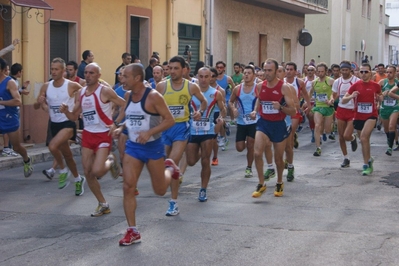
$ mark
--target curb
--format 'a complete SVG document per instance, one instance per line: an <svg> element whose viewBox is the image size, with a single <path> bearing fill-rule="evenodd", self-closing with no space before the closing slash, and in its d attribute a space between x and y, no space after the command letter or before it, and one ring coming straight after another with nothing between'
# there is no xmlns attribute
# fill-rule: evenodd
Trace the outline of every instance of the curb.
<svg viewBox="0 0 399 266"><path fill-rule="evenodd" d="M34 165L38 163L46 162L48 161L52 161L53 157L47 147L39 149L32 149L28 148L27 151L32 160ZM19 157L0 157L0 170L4 170L17 167L22 167L23 165L23 160L21 156L17 156ZM81 147L78 145L72 145L71 149L73 156L80 156L81 154Z"/></svg>

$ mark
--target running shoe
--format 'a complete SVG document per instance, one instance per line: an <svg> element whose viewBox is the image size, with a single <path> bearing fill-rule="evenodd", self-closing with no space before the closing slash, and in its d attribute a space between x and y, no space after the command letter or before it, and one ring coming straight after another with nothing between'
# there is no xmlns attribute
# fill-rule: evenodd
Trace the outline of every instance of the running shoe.
<svg viewBox="0 0 399 266"><path fill-rule="evenodd" d="M336 140L334 133L331 133L328 138L331 140Z"/></svg>
<svg viewBox="0 0 399 266"><path fill-rule="evenodd" d="M113 179L117 179L118 178L121 171L119 163L117 161L116 157L114 153L110 153L107 158L111 163L110 169L111 176Z"/></svg>
<svg viewBox="0 0 399 266"><path fill-rule="evenodd" d="M64 173L60 173L59 176L59 182L58 187L59 189L63 189L67 187L68 186L70 182L68 178L69 178L69 176L70 172L68 171Z"/></svg>
<svg viewBox="0 0 399 266"><path fill-rule="evenodd" d="M373 171L371 168L366 165L364 165L363 168L362 175L365 176L370 175Z"/></svg>
<svg viewBox="0 0 399 266"><path fill-rule="evenodd" d="M321 156L321 148L317 148L313 155L318 157Z"/></svg>
<svg viewBox="0 0 399 266"><path fill-rule="evenodd" d="M299 147L298 136L296 132L294 134L294 148L297 149Z"/></svg>
<svg viewBox="0 0 399 266"><path fill-rule="evenodd" d="M369 167L371 170L371 174L373 171L373 166L374 158L372 157L371 156L368 162Z"/></svg>
<svg viewBox="0 0 399 266"><path fill-rule="evenodd" d="M218 165L218 158L213 158L212 161L211 165L216 166Z"/></svg>
<svg viewBox="0 0 399 266"><path fill-rule="evenodd" d="M386 155L391 156L392 156L392 148L388 148L386 152Z"/></svg>
<svg viewBox="0 0 399 266"><path fill-rule="evenodd" d="M245 178L251 178L253 176L252 169L248 167L246 167L245 174Z"/></svg>
<svg viewBox="0 0 399 266"><path fill-rule="evenodd" d="M322 136L323 141L327 141L327 136L324 132Z"/></svg>
<svg viewBox="0 0 399 266"><path fill-rule="evenodd" d="M225 127L226 135L229 136L230 136L231 131L230 130L230 124L229 123L225 123Z"/></svg>
<svg viewBox="0 0 399 266"><path fill-rule="evenodd" d="M19 154L14 151L13 149L9 148L4 148L3 150L3 154L6 154L2 156L13 157L17 157Z"/></svg>
<svg viewBox="0 0 399 266"><path fill-rule="evenodd" d="M224 137L224 145L222 147L222 151L226 151L229 144L229 139L226 137Z"/></svg>
<svg viewBox="0 0 399 266"><path fill-rule="evenodd" d="M169 158L165 160L164 165L165 163L165 168L172 169L172 175L171 177L176 180L178 180L180 176L180 170L179 168L172 159Z"/></svg>
<svg viewBox="0 0 399 266"><path fill-rule="evenodd" d="M303 130L303 126L301 125L299 125L296 131L298 133L299 133Z"/></svg>
<svg viewBox="0 0 399 266"><path fill-rule="evenodd" d="M219 147L223 147L225 143L224 137L220 136L218 136L217 139L217 143Z"/></svg>
<svg viewBox="0 0 399 266"><path fill-rule="evenodd" d="M252 197L254 198L258 198L262 196L262 195L266 190L267 189L266 184L262 185L263 184L259 184L256 186L256 190L252 193Z"/></svg>
<svg viewBox="0 0 399 266"><path fill-rule="evenodd" d="M24 175L26 178L30 176L33 172L33 164L32 159L33 158L29 157L28 156L29 160L28 162L24 162Z"/></svg>
<svg viewBox="0 0 399 266"><path fill-rule="evenodd" d="M168 216L175 216L179 214L179 210L177 202L170 200L169 201L169 209L167 210L165 215Z"/></svg>
<svg viewBox="0 0 399 266"><path fill-rule="evenodd" d="M346 158L345 158L342 164L341 165L342 168L346 168L350 166L350 160Z"/></svg>
<svg viewBox="0 0 399 266"><path fill-rule="evenodd" d="M292 182L294 179L294 166L290 167L288 167L287 180L288 182Z"/></svg>
<svg viewBox="0 0 399 266"><path fill-rule="evenodd" d="M394 151L398 151L399 149L399 145L398 145L392 150Z"/></svg>
<svg viewBox="0 0 399 266"><path fill-rule="evenodd" d="M275 197L279 197L283 196L284 192L283 189L284 191L284 183L280 184L276 183L274 194Z"/></svg>
<svg viewBox="0 0 399 266"><path fill-rule="evenodd" d="M357 142L357 138L355 134L353 134L354 139L351 141L351 148L353 152L357 150L358 145Z"/></svg>
<svg viewBox="0 0 399 266"><path fill-rule="evenodd" d="M264 177L265 181L269 181L270 179L275 177L276 173L275 174L275 169L267 169L264 174Z"/></svg>
<svg viewBox="0 0 399 266"><path fill-rule="evenodd" d="M84 176L80 176L81 178L81 180L77 182L75 182L75 194L76 196L80 196L84 194L84 185L86 181L85 177Z"/></svg>
<svg viewBox="0 0 399 266"><path fill-rule="evenodd" d="M41 172L50 180L52 180L55 174L55 171L50 169L48 170L46 170L46 169Z"/></svg>
<svg viewBox="0 0 399 266"><path fill-rule="evenodd" d="M101 203L99 202L98 206L95 210L91 215L91 217L98 217L103 215L104 214L109 214L111 211L109 207L109 204L107 203Z"/></svg>
<svg viewBox="0 0 399 266"><path fill-rule="evenodd" d="M128 246L137 243L141 242L141 237L139 232L133 232L135 231L131 228L128 228L126 234L125 232L125 236L123 238L119 240L119 245L122 246Z"/></svg>
<svg viewBox="0 0 399 266"><path fill-rule="evenodd" d="M198 200L201 202L206 202L207 200L207 196L206 189L202 188L201 188L199 192L199 195Z"/></svg>

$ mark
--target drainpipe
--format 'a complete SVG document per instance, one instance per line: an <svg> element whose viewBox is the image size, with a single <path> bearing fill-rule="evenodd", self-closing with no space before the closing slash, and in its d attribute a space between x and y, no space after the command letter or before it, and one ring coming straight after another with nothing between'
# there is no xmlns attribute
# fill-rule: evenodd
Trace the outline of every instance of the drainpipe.
<svg viewBox="0 0 399 266"><path fill-rule="evenodd" d="M22 40L21 38L22 53L21 58L22 56L22 61L21 63L24 69L23 76L21 79L21 83L23 83L23 80L28 78L29 77L28 58L28 44L29 40L28 35L28 20L27 16L23 15L21 15L22 19ZM30 129L29 116L29 110L27 106L24 106L24 100L23 102L22 100L23 122L23 142L27 142L31 140L31 137L29 133ZM28 95L33 95L34 91L33 84L30 84L30 94ZM23 100L25 99L24 98L29 96L21 96Z"/></svg>
<svg viewBox="0 0 399 266"><path fill-rule="evenodd" d="M172 47L171 43L172 39L172 35L174 35L173 28L173 13L174 7L173 9L174 1L176 0L167 0L167 27L166 46L166 58L169 59L172 57L171 48Z"/></svg>
<svg viewBox="0 0 399 266"><path fill-rule="evenodd" d="M206 0L205 10L206 24L206 37L205 35L206 41L206 48L205 52L206 56L206 63L209 65L213 65L213 57L212 59L213 51L213 37L212 39L213 33L213 26L214 21L213 17L214 9L214 0Z"/></svg>

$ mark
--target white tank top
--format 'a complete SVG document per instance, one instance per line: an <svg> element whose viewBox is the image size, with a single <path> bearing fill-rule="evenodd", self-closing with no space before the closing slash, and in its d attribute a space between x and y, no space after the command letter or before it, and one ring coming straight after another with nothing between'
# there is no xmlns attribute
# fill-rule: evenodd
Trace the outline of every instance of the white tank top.
<svg viewBox="0 0 399 266"><path fill-rule="evenodd" d="M284 78L284 82L285 82L293 86L296 92L296 94L299 100L300 96L299 98L299 91L297 77L295 77L293 83L291 83L287 82L286 78Z"/></svg>
<svg viewBox="0 0 399 266"><path fill-rule="evenodd" d="M351 86L359 80L356 76L352 76L349 80L345 80L341 77L335 80L332 87L332 91L338 94L339 98L339 102L338 104L341 108L350 109L354 109L354 102L355 101L351 100L345 104L342 104L342 99Z"/></svg>
<svg viewBox="0 0 399 266"><path fill-rule="evenodd" d="M158 126L161 122L161 116L147 112L144 108L146 99L151 89L147 87L142 99L138 102L134 102L129 99L128 104L125 110L125 125L128 130L128 134L130 142L137 142L137 138L141 131L147 131L154 127ZM155 140L161 137L161 133L153 135L148 139L147 143Z"/></svg>
<svg viewBox="0 0 399 266"><path fill-rule="evenodd" d="M102 102L101 97L101 92L104 87L100 84L92 94L86 95L87 87L84 87L81 91L80 97L82 109L82 116L84 123L84 130L93 133L98 133L105 132L109 131L109 127L105 125L112 125L113 122L111 117L112 113L111 102L106 103Z"/></svg>
<svg viewBox="0 0 399 266"><path fill-rule="evenodd" d="M50 120L55 123L59 123L64 122L70 120L64 114L59 111L61 104L67 104L69 111L72 111L74 106L74 97L69 96L68 88L69 80L65 79L63 85L60 87L54 87L53 82L54 81L50 81L46 92L46 98L49 110Z"/></svg>
<svg viewBox="0 0 399 266"><path fill-rule="evenodd" d="M309 93L312 87L312 85L313 79L312 81L308 80L307 76L304 81L307 92Z"/></svg>

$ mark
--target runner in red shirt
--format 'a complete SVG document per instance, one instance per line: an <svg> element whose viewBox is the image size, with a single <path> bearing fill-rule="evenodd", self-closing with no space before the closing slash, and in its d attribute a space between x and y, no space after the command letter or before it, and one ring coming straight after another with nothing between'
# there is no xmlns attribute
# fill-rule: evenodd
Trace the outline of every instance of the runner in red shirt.
<svg viewBox="0 0 399 266"><path fill-rule="evenodd" d="M352 99L354 100L354 106L355 112L353 124L360 138L362 146L362 151L364 162L362 175L370 175L373 171L373 159L370 154L370 136L376 124L377 118L378 116L376 104L376 99L381 93L381 88L378 84L371 80L372 74L370 64L364 63L360 68L360 74L361 80L352 85L349 90L342 99L342 103L344 104L348 102Z"/></svg>

